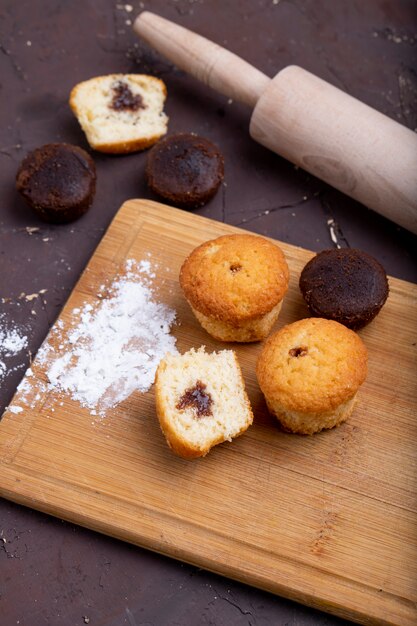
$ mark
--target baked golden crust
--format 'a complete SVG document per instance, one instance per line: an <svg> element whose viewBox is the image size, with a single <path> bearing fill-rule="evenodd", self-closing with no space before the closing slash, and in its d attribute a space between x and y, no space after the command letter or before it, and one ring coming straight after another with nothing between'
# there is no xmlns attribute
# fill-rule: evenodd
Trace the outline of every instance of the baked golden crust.
<svg viewBox="0 0 417 626"><path fill-rule="evenodd" d="M269 334L280 313L282 302L279 302L269 313L259 318L241 322L238 326L229 324L205 315L191 307L195 316L202 326L211 336L220 341L230 342L247 343L259 341L267 337Z"/></svg>
<svg viewBox="0 0 417 626"><path fill-rule="evenodd" d="M282 406L277 402L267 402L268 408L271 414L276 416L282 428L285 432L294 433L300 435L311 435L319 432L325 429L332 429L348 419L352 412L356 402L356 393L352 398L338 406L337 408L329 411L316 413L305 413L294 411L284 410Z"/></svg>
<svg viewBox="0 0 417 626"><path fill-rule="evenodd" d="M126 154L134 152L142 151L154 145L165 133L162 133L145 139L140 139L129 141L113 143L95 143L92 139L89 143L90 147L99 152L110 154Z"/></svg>
<svg viewBox="0 0 417 626"><path fill-rule="evenodd" d="M321 318L307 318L285 326L267 340L257 363L256 371L259 384L269 406L274 406L276 415L279 406L282 411L293 411L305 414L326 414L352 399L367 376L367 349L358 335L339 323Z"/></svg>
<svg viewBox="0 0 417 626"><path fill-rule="evenodd" d="M209 317L237 327L243 322L258 318L270 312L283 298L288 288L289 270L283 253L277 245L259 236L247 234L223 236L204 243L195 249L184 262L180 274L180 283L184 293L192 308Z"/></svg>

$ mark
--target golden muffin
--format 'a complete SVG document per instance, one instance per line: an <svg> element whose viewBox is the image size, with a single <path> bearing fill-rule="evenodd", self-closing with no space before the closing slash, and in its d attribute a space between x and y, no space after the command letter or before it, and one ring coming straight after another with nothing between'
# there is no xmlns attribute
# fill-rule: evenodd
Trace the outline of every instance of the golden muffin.
<svg viewBox="0 0 417 626"><path fill-rule="evenodd" d="M215 338L222 341L251 342L263 339L268 335L279 314L284 296L288 288L289 272L284 254L278 246L259 236L248 234L237 234L224 236L205 242L194 250L183 263L180 273L180 284L186 298L202 327Z"/></svg>
<svg viewBox="0 0 417 626"><path fill-rule="evenodd" d="M300 434L312 434L338 425L349 417L354 407L355 397L367 374L367 350L359 335L337 322L320 318L307 318L285 326L268 339L259 357L256 370L258 382L266 400L269 411L277 417L284 430Z"/></svg>

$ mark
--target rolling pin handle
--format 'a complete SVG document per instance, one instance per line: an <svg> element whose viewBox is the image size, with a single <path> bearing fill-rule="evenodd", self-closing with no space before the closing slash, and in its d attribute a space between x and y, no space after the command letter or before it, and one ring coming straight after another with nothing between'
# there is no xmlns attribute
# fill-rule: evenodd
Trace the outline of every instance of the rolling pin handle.
<svg viewBox="0 0 417 626"><path fill-rule="evenodd" d="M136 33L146 42L171 61L178 67L192 75L215 90L233 99L244 103L253 108L270 81L267 76L236 55L203 37L148 11L143 11L136 19L133 27Z"/></svg>

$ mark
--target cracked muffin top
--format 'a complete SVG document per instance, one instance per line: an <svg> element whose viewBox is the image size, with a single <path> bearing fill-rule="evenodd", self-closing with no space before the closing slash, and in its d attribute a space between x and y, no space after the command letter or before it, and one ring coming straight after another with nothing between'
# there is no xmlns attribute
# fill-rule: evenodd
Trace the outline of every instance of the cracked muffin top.
<svg viewBox="0 0 417 626"><path fill-rule="evenodd" d="M388 280L384 269L380 263L370 255L358 249L345 248L325 250L319 253L308 262L301 273L299 284L303 296L312 314L316 316L337 321L352 329L358 329L363 327L374 319L386 301L389 293Z"/></svg>
<svg viewBox="0 0 417 626"><path fill-rule="evenodd" d="M167 137L158 142L149 153L146 168L146 174L148 185L153 192L177 206L188 209L201 207L209 201L216 193L224 177L224 159L217 146L205 138L191 133L179 133Z"/></svg>
<svg viewBox="0 0 417 626"><path fill-rule="evenodd" d="M320 318L307 318L288 325L282 328L268 339L258 360L257 367L257 378L263 392L268 401L280 403L285 410L313 413L329 411L334 409L354 396L367 375L367 348L356 333L337 322Z"/></svg>
<svg viewBox="0 0 417 626"><path fill-rule="evenodd" d="M236 323L261 317L270 312L283 298L288 288L289 272L284 254L278 246L259 236L247 234L223 236L206 242L195 249L184 262L180 272L180 283L186 297L193 308L203 314L224 322Z"/></svg>
<svg viewBox="0 0 417 626"><path fill-rule="evenodd" d="M80 147L64 143L53 143L44 145L28 153L20 165L16 177L16 187L27 203L40 218L49 223L66 223L77 219L86 212L93 202L96 186L96 169L92 157Z"/></svg>

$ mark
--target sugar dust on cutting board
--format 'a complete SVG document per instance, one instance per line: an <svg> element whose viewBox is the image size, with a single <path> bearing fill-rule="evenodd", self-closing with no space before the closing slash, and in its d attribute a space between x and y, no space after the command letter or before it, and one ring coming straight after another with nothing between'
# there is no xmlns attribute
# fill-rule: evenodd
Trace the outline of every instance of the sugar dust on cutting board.
<svg viewBox="0 0 417 626"><path fill-rule="evenodd" d="M167 352L176 353L176 339L170 332L177 312L158 300L153 288L153 279L157 276L150 258L139 261L127 260L123 272L109 285L102 285L98 291L99 301L93 304L86 301L81 307L73 309L71 326L67 330L61 319L51 333L51 337L39 351L37 361L46 374L49 383L41 391L54 392L60 395L65 394L90 410L90 414L104 416L107 410L119 404L135 391L146 393L154 382L155 372L160 360ZM23 384L27 386L28 381L24 379Z"/></svg>

